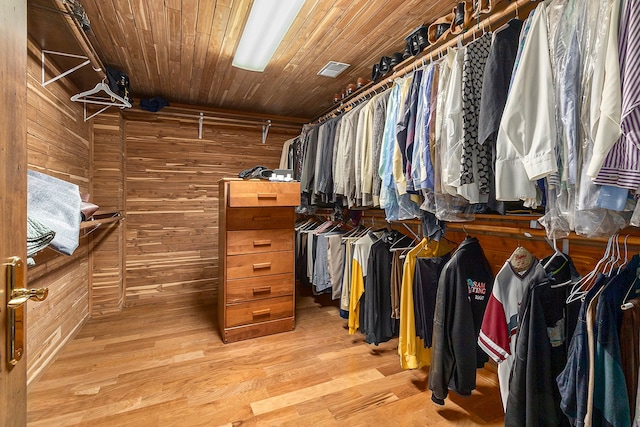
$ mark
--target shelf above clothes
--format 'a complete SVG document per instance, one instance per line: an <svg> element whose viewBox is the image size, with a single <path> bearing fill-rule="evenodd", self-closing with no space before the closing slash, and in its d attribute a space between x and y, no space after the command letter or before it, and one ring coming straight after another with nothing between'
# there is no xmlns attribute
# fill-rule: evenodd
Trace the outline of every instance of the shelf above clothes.
<svg viewBox="0 0 640 427"><path fill-rule="evenodd" d="M112 212L98 212L91 217L94 219L87 221L83 221L80 225L80 230L81 232L80 237L86 236L90 234L100 227L107 224L117 222L125 219L117 210Z"/></svg>
<svg viewBox="0 0 640 427"><path fill-rule="evenodd" d="M119 211L106 211L104 212L98 212L93 215L91 220L81 222L79 229L79 238L85 237L97 230L99 228L104 228L105 225L117 223L125 218ZM64 262L63 259L64 257L60 257L62 253L55 250L52 247L48 246L38 252L30 256L31 262L27 262L30 268L34 268L39 265L43 265L45 270L52 267L51 266L47 267L50 261L56 258L61 258L60 262ZM34 277L38 277L39 274L43 274L42 272L38 272Z"/></svg>

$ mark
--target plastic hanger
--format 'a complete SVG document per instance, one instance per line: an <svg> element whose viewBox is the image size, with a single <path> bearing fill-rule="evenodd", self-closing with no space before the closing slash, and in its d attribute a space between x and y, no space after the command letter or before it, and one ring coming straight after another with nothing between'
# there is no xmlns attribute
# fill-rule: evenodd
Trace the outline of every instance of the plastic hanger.
<svg viewBox="0 0 640 427"><path fill-rule="evenodd" d="M353 228L345 233L344 233L342 237L345 238L351 237L352 236L358 233L362 230L363 227L359 225L357 227Z"/></svg>
<svg viewBox="0 0 640 427"><path fill-rule="evenodd" d="M561 256L565 261L569 261L568 260L564 253L563 253L557 248L557 244L555 236L552 242L547 239L546 239L548 243L554 250L554 252L547 262L543 267L546 269L557 256Z"/></svg>
<svg viewBox="0 0 640 427"><path fill-rule="evenodd" d="M613 236L611 236L608 241L607 246L605 252L603 256L598 262L595 266L593 270L588 273L581 279L574 284L566 301L567 304L576 301L581 298L587 293L591 286L591 280L597 277L598 272L602 264L609 256L612 247L613 241Z"/></svg>
<svg viewBox="0 0 640 427"><path fill-rule="evenodd" d="M629 260L628 257L628 250L627 241L630 236L628 233L625 237L624 242L624 246L625 256L623 261L618 268L618 272L616 273L619 273L622 268L627 264Z"/></svg>
<svg viewBox="0 0 640 427"><path fill-rule="evenodd" d="M409 246L399 247L397 245L404 240L406 242L405 238L410 239L411 237L412 236L401 235L403 236L398 239L391 245L390 250L391 252L409 250L415 248L418 243L419 240L415 234L416 233L411 233L414 237L409 244Z"/></svg>
<svg viewBox="0 0 640 427"><path fill-rule="evenodd" d="M125 108L131 108L131 103L113 92L103 79L94 88L72 96L70 101L81 102L84 104L84 121L88 120L104 111L110 107L115 106L122 109ZM104 105L105 107L87 117L86 105L88 104ZM103 91L106 95L100 95Z"/></svg>
<svg viewBox="0 0 640 427"><path fill-rule="evenodd" d="M621 255L619 238L619 234L615 232L614 236L616 244L614 249L609 260L605 266L604 270L607 270L606 275L610 276L614 268L618 263L621 259ZM608 271L607 269L608 265Z"/></svg>
<svg viewBox="0 0 640 427"><path fill-rule="evenodd" d="M122 108L131 108L131 103L113 92L103 80L97 84L94 88L72 96L71 101L111 106L116 106ZM105 92L108 96L108 98L101 96L96 96L101 92Z"/></svg>

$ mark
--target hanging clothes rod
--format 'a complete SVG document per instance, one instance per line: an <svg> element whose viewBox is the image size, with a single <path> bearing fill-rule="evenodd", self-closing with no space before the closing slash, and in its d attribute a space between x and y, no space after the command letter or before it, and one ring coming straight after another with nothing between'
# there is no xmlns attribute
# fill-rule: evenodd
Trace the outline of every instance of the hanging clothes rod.
<svg viewBox="0 0 640 427"><path fill-rule="evenodd" d="M539 0L518 0L510 3L502 9L490 14L485 18L477 21L463 33L438 44L430 46L426 48L408 64L400 63L394 69L391 75L384 78L377 83L363 91L339 106L335 106L323 113L314 121L310 124L319 124L339 114L350 105L355 105L372 96L386 86L387 90L393 83L394 79L403 77L413 71L427 63L432 58L436 58L449 48L457 44L466 42L484 31L489 31L493 28L507 22L510 18L522 17L536 6Z"/></svg>
<svg viewBox="0 0 640 427"><path fill-rule="evenodd" d="M235 117L223 117L213 112L208 112L207 110L201 111L195 109L190 113L186 113L173 111L168 106L165 111L163 110L151 113L149 112L134 111L126 115L141 114L153 114L159 117L178 118L193 122L205 124L213 124L246 127L267 126L271 128L298 130L304 125L291 122L280 121L277 119L260 119L248 117L247 118Z"/></svg>

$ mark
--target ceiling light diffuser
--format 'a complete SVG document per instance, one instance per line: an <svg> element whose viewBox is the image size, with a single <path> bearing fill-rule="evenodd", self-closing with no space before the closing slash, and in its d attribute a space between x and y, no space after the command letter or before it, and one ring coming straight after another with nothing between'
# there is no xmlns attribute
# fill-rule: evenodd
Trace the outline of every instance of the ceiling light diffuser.
<svg viewBox="0 0 640 427"><path fill-rule="evenodd" d="M254 0L253 4L233 60L232 66L246 70L262 72L266 67L304 3L304 0Z"/></svg>

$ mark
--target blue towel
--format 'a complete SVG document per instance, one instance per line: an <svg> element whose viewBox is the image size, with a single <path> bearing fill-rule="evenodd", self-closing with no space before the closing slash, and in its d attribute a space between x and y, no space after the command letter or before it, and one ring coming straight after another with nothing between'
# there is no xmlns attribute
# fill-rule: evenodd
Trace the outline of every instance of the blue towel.
<svg viewBox="0 0 640 427"><path fill-rule="evenodd" d="M50 244L52 248L66 255L71 255L78 246L81 217L80 212L80 193L77 185L28 169L28 185L27 214L55 232L55 236Z"/></svg>

